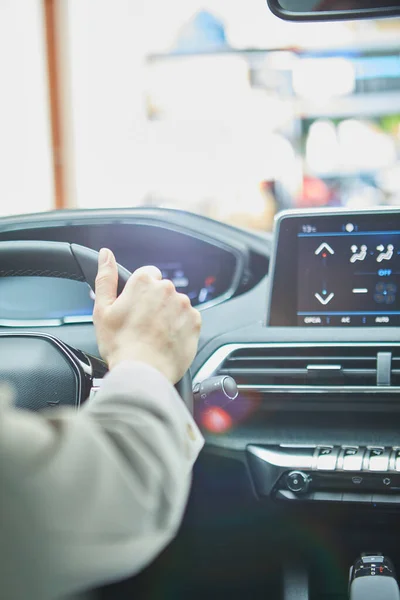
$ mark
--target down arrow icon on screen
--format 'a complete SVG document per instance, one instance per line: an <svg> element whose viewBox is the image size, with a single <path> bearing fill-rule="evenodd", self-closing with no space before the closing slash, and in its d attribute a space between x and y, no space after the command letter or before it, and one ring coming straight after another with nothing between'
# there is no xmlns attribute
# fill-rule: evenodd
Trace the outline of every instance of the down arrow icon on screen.
<svg viewBox="0 0 400 600"><path fill-rule="evenodd" d="M323 305L327 305L333 298L334 297L334 293L330 293L327 297L323 298L319 293L315 293L315 296L319 302Z"/></svg>

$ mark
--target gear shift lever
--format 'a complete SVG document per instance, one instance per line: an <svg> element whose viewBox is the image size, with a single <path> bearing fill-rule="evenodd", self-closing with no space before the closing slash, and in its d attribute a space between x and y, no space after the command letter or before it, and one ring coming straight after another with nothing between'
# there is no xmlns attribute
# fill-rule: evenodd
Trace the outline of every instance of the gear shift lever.
<svg viewBox="0 0 400 600"><path fill-rule="evenodd" d="M363 554L350 569L350 583L349 588L350 596L350 600L400 600L400 594L393 566L390 559L378 553L376 554Z"/></svg>

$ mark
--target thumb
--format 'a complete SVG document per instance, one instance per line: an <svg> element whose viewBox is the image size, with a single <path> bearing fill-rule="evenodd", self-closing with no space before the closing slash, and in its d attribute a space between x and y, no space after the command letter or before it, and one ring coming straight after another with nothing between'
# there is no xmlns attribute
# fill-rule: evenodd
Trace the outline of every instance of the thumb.
<svg viewBox="0 0 400 600"><path fill-rule="evenodd" d="M95 284L95 308L99 309L103 309L110 305L115 301L117 296L118 272L117 264L113 253L108 248L102 248L99 253L98 266L98 271Z"/></svg>

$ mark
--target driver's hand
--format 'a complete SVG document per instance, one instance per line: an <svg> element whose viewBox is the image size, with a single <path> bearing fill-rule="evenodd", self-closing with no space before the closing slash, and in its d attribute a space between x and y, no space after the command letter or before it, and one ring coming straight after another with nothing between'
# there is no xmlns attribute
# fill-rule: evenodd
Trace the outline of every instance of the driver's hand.
<svg viewBox="0 0 400 600"><path fill-rule="evenodd" d="M199 312L191 306L189 298L185 295L177 292L172 282L168 280L162 280L161 272L155 267L142 267L132 274L120 296L117 298L118 271L115 257L110 250L103 248L99 255L99 264L95 290L95 301L93 317L100 354L111 369L120 362L127 360L142 361L158 369L174 384L179 381L190 366L196 354L201 326L201 317Z"/></svg>

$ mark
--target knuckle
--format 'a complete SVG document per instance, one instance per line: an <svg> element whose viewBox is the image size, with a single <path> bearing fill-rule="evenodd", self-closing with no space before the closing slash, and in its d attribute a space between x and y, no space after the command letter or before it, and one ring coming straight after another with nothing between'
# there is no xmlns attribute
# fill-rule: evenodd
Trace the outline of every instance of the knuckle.
<svg viewBox="0 0 400 600"><path fill-rule="evenodd" d="M138 282L142 284L148 284L151 280L149 273L144 270L140 270L133 274L132 280Z"/></svg>
<svg viewBox="0 0 400 600"><path fill-rule="evenodd" d="M188 309L191 307L191 303L189 297L185 294L180 293L178 296L179 296L179 300L181 308L184 309Z"/></svg>
<svg viewBox="0 0 400 600"><path fill-rule="evenodd" d="M193 318L195 329L200 330L201 328L202 323L202 319L201 315L199 311L195 309L193 309Z"/></svg>
<svg viewBox="0 0 400 600"><path fill-rule="evenodd" d="M163 280L161 283L164 293L168 296L172 295L176 290L174 285L172 281L170 280Z"/></svg>

